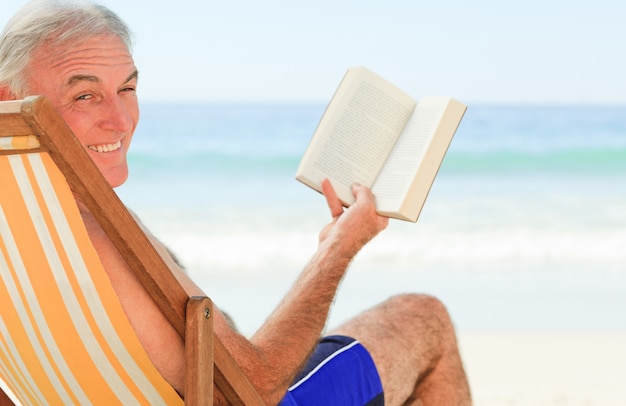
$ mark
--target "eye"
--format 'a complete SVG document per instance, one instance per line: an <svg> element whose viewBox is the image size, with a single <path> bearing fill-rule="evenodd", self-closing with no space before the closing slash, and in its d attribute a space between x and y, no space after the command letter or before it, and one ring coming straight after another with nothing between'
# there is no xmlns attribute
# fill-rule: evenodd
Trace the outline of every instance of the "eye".
<svg viewBox="0 0 626 406"><path fill-rule="evenodd" d="M120 93L123 93L136 92L136 87L134 86L129 86L122 88L120 91Z"/></svg>
<svg viewBox="0 0 626 406"><path fill-rule="evenodd" d="M88 100L92 98L92 95L90 94L81 94L74 99L78 101L83 100Z"/></svg>

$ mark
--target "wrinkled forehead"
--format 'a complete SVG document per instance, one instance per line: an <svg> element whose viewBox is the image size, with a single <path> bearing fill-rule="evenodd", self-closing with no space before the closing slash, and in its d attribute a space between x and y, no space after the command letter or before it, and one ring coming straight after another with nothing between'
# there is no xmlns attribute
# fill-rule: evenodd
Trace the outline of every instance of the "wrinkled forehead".
<svg viewBox="0 0 626 406"><path fill-rule="evenodd" d="M89 62L96 64L105 63L133 63L133 58L131 53L125 42L120 37L113 34L102 34L84 38L70 39L63 41L59 41L54 38L49 39L43 42L32 51L30 59L30 67L34 65L51 67L61 63L72 63L72 61Z"/></svg>
<svg viewBox="0 0 626 406"><path fill-rule="evenodd" d="M33 48L31 55L36 56L55 54L60 57L70 54L75 50L82 48L88 43L97 43L98 41L109 42L113 41L119 44L130 55L132 55L130 44L123 38L116 34L106 31L91 33L88 35L79 32L69 35L62 31L52 33L43 38L39 44Z"/></svg>

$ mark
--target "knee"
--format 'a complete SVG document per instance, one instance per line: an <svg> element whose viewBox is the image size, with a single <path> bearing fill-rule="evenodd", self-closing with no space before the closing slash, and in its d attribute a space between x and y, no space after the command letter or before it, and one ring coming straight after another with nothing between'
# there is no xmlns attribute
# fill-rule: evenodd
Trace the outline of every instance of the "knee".
<svg viewBox="0 0 626 406"><path fill-rule="evenodd" d="M449 316L446 308L442 301L433 296L425 294L410 293L408 294L402 294L394 296L388 299L387 303L401 311L415 312L420 313L424 312L437 315L443 318L448 318Z"/></svg>
<svg viewBox="0 0 626 406"><path fill-rule="evenodd" d="M441 335L448 335L454 330L452 321L448 311L444 303L434 296L423 294L401 294L388 299L388 303L392 310L402 322L418 325L423 329L427 329L431 333Z"/></svg>

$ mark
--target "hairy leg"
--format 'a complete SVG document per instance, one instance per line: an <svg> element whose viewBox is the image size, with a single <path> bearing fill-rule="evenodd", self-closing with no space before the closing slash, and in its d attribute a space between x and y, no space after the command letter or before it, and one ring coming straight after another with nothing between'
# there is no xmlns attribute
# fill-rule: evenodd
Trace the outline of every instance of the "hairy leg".
<svg viewBox="0 0 626 406"><path fill-rule="evenodd" d="M396 296L352 319L329 334L341 334L356 338L366 347L372 356L380 374L385 394L385 403L390 406L420 404L431 406L446 405L471 405L470 390L458 350L454 329L448 313L441 302L431 296L410 294Z"/></svg>

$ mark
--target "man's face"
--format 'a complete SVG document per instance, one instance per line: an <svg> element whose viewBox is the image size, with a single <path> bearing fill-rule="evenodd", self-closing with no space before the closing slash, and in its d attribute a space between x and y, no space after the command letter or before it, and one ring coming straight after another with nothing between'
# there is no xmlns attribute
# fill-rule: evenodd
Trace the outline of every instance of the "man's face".
<svg viewBox="0 0 626 406"><path fill-rule="evenodd" d="M29 83L29 93L33 95L44 95L50 100L60 113L112 187L120 186L127 179L128 173L126 155L139 118L139 111L136 93L137 83L137 72L133 59L123 41L115 36L99 36L77 44L66 53L62 53L44 46L35 51L26 72Z"/></svg>

